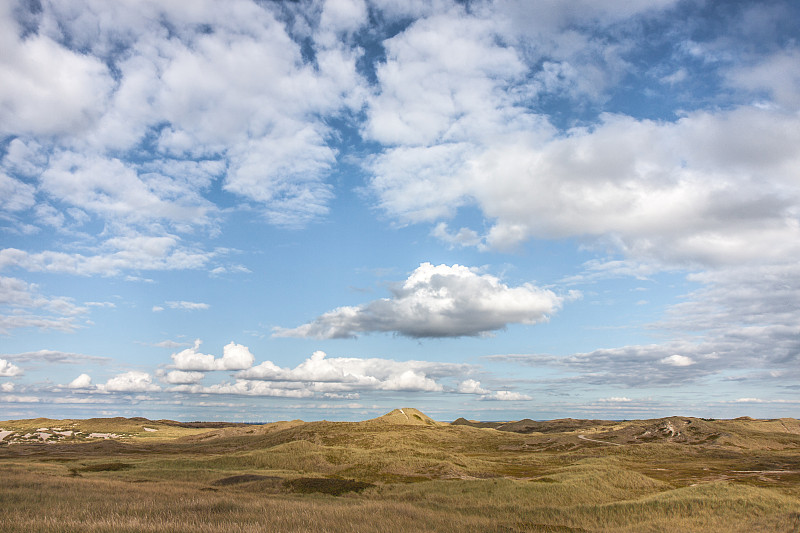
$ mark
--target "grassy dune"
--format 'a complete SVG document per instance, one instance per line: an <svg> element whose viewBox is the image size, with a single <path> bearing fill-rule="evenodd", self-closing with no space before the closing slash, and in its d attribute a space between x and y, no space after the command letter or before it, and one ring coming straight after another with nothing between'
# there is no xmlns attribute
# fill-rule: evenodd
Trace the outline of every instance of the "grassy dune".
<svg viewBox="0 0 800 533"><path fill-rule="evenodd" d="M73 424L82 432L70 440L0 444L0 532L132 531L159 532L196 531L486 531L742 531L800 531L800 422L791 419L710 421L679 417L631 422L580 421L509 425L504 428L478 427L466 420L456 425L437 423L415 409L402 409L370 421L351 423L291 421L260 426L200 428L138 419L100 419L81 421L0 421L0 429L24 432ZM90 433L115 433L118 439L87 438Z"/></svg>

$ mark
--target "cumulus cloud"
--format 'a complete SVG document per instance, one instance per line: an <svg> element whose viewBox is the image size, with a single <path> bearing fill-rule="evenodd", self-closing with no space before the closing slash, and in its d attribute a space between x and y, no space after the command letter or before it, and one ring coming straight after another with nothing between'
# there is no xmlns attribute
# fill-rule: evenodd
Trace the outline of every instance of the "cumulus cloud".
<svg viewBox="0 0 800 533"><path fill-rule="evenodd" d="M509 401L525 401L534 399L531 396L521 393L511 391L501 390L488 395L483 396L481 399L486 400Z"/></svg>
<svg viewBox="0 0 800 533"><path fill-rule="evenodd" d="M0 359L0 376L5 377L12 377L22 375L23 372L21 368L15 365L4 359Z"/></svg>
<svg viewBox="0 0 800 533"><path fill-rule="evenodd" d="M340 307L321 316L311 322L292 329L276 328L274 336L283 337L346 338L369 332L395 332L411 337L451 337L485 335L514 323L533 324L547 320L551 314L560 308L565 298L528 283L511 288L492 275L479 273L475 270L461 265L434 265L423 262L402 284L393 288L393 298L385 298L355 307Z"/></svg>
<svg viewBox="0 0 800 533"><path fill-rule="evenodd" d="M754 63L731 68L727 73L727 78L730 84L736 87L750 91L756 94L765 93L770 96L771 100L788 109L800 109L800 98L797 89L800 83L800 49L792 48L772 54Z"/></svg>
<svg viewBox="0 0 800 533"><path fill-rule="evenodd" d="M170 182L176 179L159 174L139 172L119 159L85 155L73 152L65 151L56 153L50 158L48 167L40 177L42 191L47 193L50 197L106 219L136 223L145 222L152 219L161 219L176 223L187 222L199 225L208 224L214 207L196 192L182 184Z"/></svg>
<svg viewBox="0 0 800 533"><path fill-rule="evenodd" d="M364 136L383 144L383 150L364 163L371 176L369 187L386 213L403 222L435 222L433 234L449 244L506 250L531 239L581 238L603 250L612 250L632 260L670 266L714 266L795 258L800 237L796 214L800 196L791 184L798 163L797 73L796 49L782 50L742 68L725 70L731 84L757 92L764 91L780 106L751 105L749 100L723 110L695 110L670 120L645 120L621 114L602 114L588 126L557 128L552 118L535 113L536 106L519 104L554 97L582 104L603 101L609 88L631 69L625 58L633 54L634 32L615 47L599 46L591 33L576 29L589 22L596 29L628 17L647 16L674 3L666 2L623 9L614 3L588 4L579 9L511 1L485 4L481 10L435 8L384 43L387 60L376 69L379 91L368 100ZM449 231L446 224L460 209L476 207L484 214L482 227Z"/></svg>
<svg viewBox="0 0 800 533"><path fill-rule="evenodd" d="M689 357L677 354L673 354L660 360L661 363L669 365L676 366L680 367L693 365L695 363L694 360Z"/></svg>
<svg viewBox="0 0 800 533"><path fill-rule="evenodd" d="M332 141L337 135L329 121L360 109L367 93L367 83L356 67L364 53L352 35L369 20L364 1L332 1L308 12L245 0L193 2L192 9L156 1L107 4L86 0L70 4L57 3L5 5L0 8L0 103L0 136L8 141L0 157L0 218L24 233L55 230L63 240L91 221L104 226L103 240L83 232L81 247L95 252L0 250L0 267L84 275L118 275L125 271L202 269L215 254L196 244L178 243L182 236L218 233L223 213L206 195L213 186L238 196L244 208L255 207L269 223L297 228L326 215L335 192L327 179L339 155ZM33 326L70 329L69 321L31 317L3 318L5 328ZM308 23L313 24L317 40L295 34ZM247 271L246 266L215 266L216 270Z"/></svg>
<svg viewBox="0 0 800 533"><path fill-rule="evenodd" d="M0 385L0 389L2 392L9 393L14 391L15 387L15 386L13 382L5 382L1 384Z"/></svg>
<svg viewBox="0 0 800 533"><path fill-rule="evenodd" d="M66 388L75 389L88 389L92 387L92 381L90 376L86 373L82 373L68 384Z"/></svg>
<svg viewBox="0 0 800 533"><path fill-rule="evenodd" d="M202 342L199 339L194 341L194 346L173 354L171 356L177 369L183 371L197 371L202 372L218 370L241 370L249 368L254 364L254 357L247 347L233 342L223 347L223 357L216 359L213 355L200 353L198 350Z"/></svg>
<svg viewBox="0 0 800 533"><path fill-rule="evenodd" d="M200 382L205 376L205 372L194 371L186 372L188 371L174 370L160 376L165 383L177 385L190 384L194 384Z"/></svg>
<svg viewBox="0 0 800 533"><path fill-rule="evenodd" d="M515 401L532 400L531 396L521 393L504 390L493 392L482 387L479 381L472 379L468 379L459 383L455 391L462 394L470 394L479 395L481 400L490 401L488 400L505 401Z"/></svg>
<svg viewBox="0 0 800 533"><path fill-rule="evenodd" d="M323 351L316 351L307 359L294 368L281 368L269 360L235 375L240 379L272 382L274 386L279 383L305 383L304 387L317 392L360 391L409 391L432 392L444 390L437 378L461 375L471 370L468 365L419 361L405 361L401 362L388 359L370 358L328 358Z"/></svg>
<svg viewBox="0 0 800 533"><path fill-rule="evenodd" d="M479 241L479 247L509 248L531 238L585 237L612 247L629 258L673 265L729 265L749 261L779 260L797 254L800 235L794 212L800 200L796 190L788 187L800 156L795 148L800 142L800 120L796 115L745 107L722 112L695 112L671 124L606 114L592 129L578 128L549 139L528 139L524 134L511 141L471 151L459 171L453 172L453 165L433 177L415 171L416 158L403 156L388 165L396 177L390 180L379 173L372 185L386 209L402 219L434 221L451 215L461 205L476 204L492 224ZM455 236L439 225L434 233L448 242L478 242L472 230L463 227ZM423 187L436 189L436 193L419 194Z"/></svg>
<svg viewBox="0 0 800 533"><path fill-rule="evenodd" d="M460 393L467 394L487 394L491 391L482 388L480 382L472 379L468 379L461 382L458 386L456 390Z"/></svg>
<svg viewBox="0 0 800 533"><path fill-rule="evenodd" d="M180 392L200 394L218 394L250 396L275 397L290 398L311 398L315 396L315 391L299 387L290 388L283 386L276 386L271 383L239 379L232 383L222 383L209 386L193 385L178 385L169 389L176 392Z"/></svg>
<svg viewBox="0 0 800 533"><path fill-rule="evenodd" d="M48 36L36 33L20 39L21 32L12 15L13 3L4 3L0 10L0 31L4 60L0 65L0 99L4 104L0 109L0 132L4 135L36 134L55 135L84 130L99 116L113 86L113 79L107 67L99 58L67 49Z"/></svg>
<svg viewBox="0 0 800 533"><path fill-rule="evenodd" d="M150 392L161 391L160 387L152 382L152 376L148 373L137 371L130 371L118 375L110 379L104 384L97 385L97 389L104 392Z"/></svg>

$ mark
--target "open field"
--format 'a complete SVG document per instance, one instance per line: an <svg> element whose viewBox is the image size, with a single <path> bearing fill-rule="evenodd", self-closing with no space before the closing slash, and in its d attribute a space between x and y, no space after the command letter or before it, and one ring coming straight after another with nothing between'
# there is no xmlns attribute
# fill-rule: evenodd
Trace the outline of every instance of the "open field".
<svg viewBox="0 0 800 533"><path fill-rule="evenodd" d="M0 530L6 532L126 531L131 532L224 531L553 531L683 531L800 532L800 422L794 419L760 420L706 420L684 417L622 422L569 420L488 425L460 419L452 424L437 423L415 409L406 408L363 423L286 421L261 426L182 424L141 419L35 420L0 422Z"/></svg>

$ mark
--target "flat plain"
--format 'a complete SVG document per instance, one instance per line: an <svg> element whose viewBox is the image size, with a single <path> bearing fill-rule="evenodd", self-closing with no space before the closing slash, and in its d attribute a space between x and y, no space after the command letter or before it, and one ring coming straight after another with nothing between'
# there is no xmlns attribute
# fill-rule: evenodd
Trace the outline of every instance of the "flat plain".
<svg viewBox="0 0 800 533"><path fill-rule="evenodd" d="M567 420L481 423L461 418L451 423L437 422L414 408L403 408L364 422L290 421L259 425L158 421L136 418L73 420L36 419L0 421L0 532L189 532L326 531L332 532L475 531L520 532L638 531L800 532L800 422L792 418L715 420L681 417L629 421Z"/></svg>

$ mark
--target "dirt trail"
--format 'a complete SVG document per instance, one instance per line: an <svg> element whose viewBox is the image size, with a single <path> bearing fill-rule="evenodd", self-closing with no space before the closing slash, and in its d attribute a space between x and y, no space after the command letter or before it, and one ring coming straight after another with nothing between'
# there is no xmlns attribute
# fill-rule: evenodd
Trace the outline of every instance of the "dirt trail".
<svg viewBox="0 0 800 533"><path fill-rule="evenodd" d="M577 437L582 440L594 442L609 445L618 446L622 446L622 444L604 441L589 438L584 435L578 435Z"/></svg>

